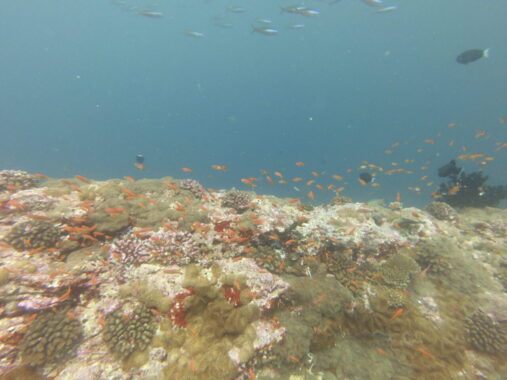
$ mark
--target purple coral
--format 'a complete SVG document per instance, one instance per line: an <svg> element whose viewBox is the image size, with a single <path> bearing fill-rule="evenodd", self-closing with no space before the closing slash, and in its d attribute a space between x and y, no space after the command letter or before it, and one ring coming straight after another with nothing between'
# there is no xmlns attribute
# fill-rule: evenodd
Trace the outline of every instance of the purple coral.
<svg viewBox="0 0 507 380"><path fill-rule="evenodd" d="M192 193L195 197L200 199L205 191L204 187L197 181L193 179L185 179L180 182L180 188L188 191Z"/></svg>
<svg viewBox="0 0 507 380"><path fill-rule="evenodd" d="M200 244L193 238L192 234L182 231L161 231L147 235L139 236L135 232L131 232L114 242L111 247L111 254L117 260L125 264L141 265L139 264L155 261L162 262L165 264L175 264L184 265L196 260L200 252Z"/></svg>

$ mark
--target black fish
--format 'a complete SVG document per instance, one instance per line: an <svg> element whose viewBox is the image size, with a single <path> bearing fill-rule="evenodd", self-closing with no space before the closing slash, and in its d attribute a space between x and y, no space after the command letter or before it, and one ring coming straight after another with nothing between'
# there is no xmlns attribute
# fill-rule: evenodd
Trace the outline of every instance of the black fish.
<svg viewBox="0 0 507 380"><path fill-rule="evenodd" d="M365 183L369 183L372 182L373 177L372 176L370 173L366 172L362 172L361 174L360 172L359 178L365 182Z"/></svg>
<svg viewBox="0 0 507 380"><path fill-rule="evenodd" d="M475 61L483 57L488 57L489 53L489 49L472 49L465 51L456 57L456 61L461 64L467 64Z"/></svg>

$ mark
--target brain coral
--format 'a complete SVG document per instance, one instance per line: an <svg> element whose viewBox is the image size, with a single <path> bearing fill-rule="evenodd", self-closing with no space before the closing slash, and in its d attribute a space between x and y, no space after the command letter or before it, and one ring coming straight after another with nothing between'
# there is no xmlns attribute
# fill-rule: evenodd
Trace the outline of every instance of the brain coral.
<svg viewBox="0 0 507 380"><path fill-rule="evenodd" d="M465 321L465 329L466 327L468 341L475 350L495 355L503 352L507 352L507 336L505 331L487 315L483 311L478 310L467 318Z"/></svg>
<svg viewBox="0 0 507 380"><path fill-rule="evenodd" d="M104 328L104 339L107 343L111 352L121 359L124 359L137 350L143 351L150 343L155 331L154 319L151 311L142 305L138 305L134 310L129 310L130 305L126 304L115 311L107 315L105 319L106 324Z"/></svg>
<svg viewBox="0 0 507 380"><path fill-rule="evenodd" d="M35 366L59 362L64 358L69 357L74 355L78 344L82 337L83 332L80 322L76 319L69 316L66 309L56 311L52 311L46 312L38 316L30 325L20 344L20 350L24 363Z"/></svg>

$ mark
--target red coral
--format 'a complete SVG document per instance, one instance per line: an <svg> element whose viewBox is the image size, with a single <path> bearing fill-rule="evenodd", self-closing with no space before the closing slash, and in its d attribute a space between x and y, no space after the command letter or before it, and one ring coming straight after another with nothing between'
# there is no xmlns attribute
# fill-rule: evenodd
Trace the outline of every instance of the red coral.
<svg viewBox="0 0 507 380"><path fill-rule="evenodd" d="M236 288L232 286L227 285L223 285L226 299L232 304L236 306L240 305L241 301L241 291Z"/></svg>
<svg viewBox="0 0 507 380"><path fill-rule="evenodd" d="M231 223L230 221L222 221L214 223L214 230L219 233L222 232L230 227Z"/></svg>
<svg viewBox="0 0 507 380"><path fill-rule="evenodd" d="M174 302L169 313L169 317L173 323L183 328L187 326L188 322L186 321L187 311L186 307L184 306L184 302L185 298L195 293L193 288L189 288L186 292L175 295Z"/></svg>

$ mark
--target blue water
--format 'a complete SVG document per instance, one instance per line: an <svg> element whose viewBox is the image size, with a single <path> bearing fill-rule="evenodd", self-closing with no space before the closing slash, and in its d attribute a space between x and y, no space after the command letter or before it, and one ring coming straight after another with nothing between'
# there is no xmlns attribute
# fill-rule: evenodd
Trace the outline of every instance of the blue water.
<svg viewBox="0 0 507 380"><path fill-rule="evenodd" d="M407 204L422 205L430 201L430 194L439 182L435 170L463 152L460 147L467 145L469 153L484 153L495 158L482 168L490 177L490 184L506 183L506 148L496 151L497 143L507 142L507 98L506 2L502 0L469 0L455 1L427 0L423 2L385 1L386 5L398 5L397 11L378 15L360 0L343 0L339 2L307 1L305 5L321 10L321 16L312 19L280 12L280 7L294 4L290 0L226 1L221 0L147 1L108 1L29 0L0 2L0 129L0 169L22 169L62 178L78 174L98 180L128 175L136 178L169 176L195 178L208 187L246 189L240 178L259 177L256 192L305 197L310 188L316 195L316 201L330 200L332 192L323 192L303 183L311 179L322 185L346 186L343 194L360 201L376 198L392 200L398 191ZM388 176L378 172L379 187L361 186L356 179L363 159L390 170L392 161L415 174L398 173ZM464 65L456 64L455 57L465 49L490 47L490 58ZM251 32L256 18L271 18L280 35L268 36ZM288 184L270 185L258 171L281 172ZM151 18L135 13L142 8L164 12L164 18ZM132 166L138 153L146 156L144 173ZM213 25L216 15L233 27L225 29ZM227 6L243 6L248 11L238 14L226 11ZM184 35L185 29L205 33L202 39ZM213 171L211 164L228 165L228 173ZM477 170L477 161L461 162L467 170ZM304 30L289 30L288 24L305 23ZM401 142L390 156L383 152L395 142ZM331 174L344 175L345 181L333 181ZM481 138L474 137L479 128L487 133ZM292 177L303 177L303 182L293 183ZM191 168L193 173L182 173L181 167ZM421 187L420 195L407 187ZM296 161L304 161L305 167L294 166ZM424 143L425 139L435 139L435 144ZM428 161L428 170L419 169ZM315 179L310 170L321 174Z"/></svg>

